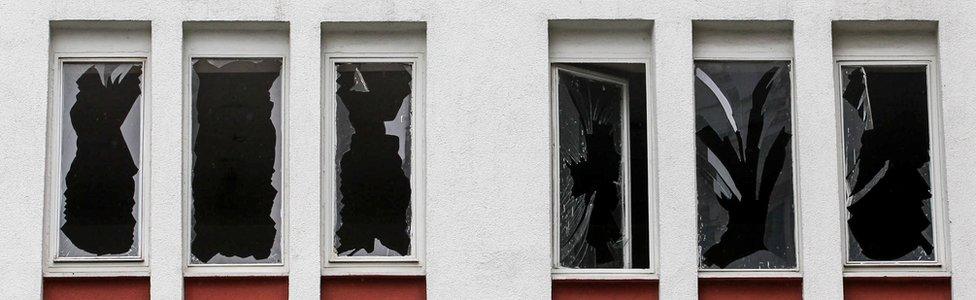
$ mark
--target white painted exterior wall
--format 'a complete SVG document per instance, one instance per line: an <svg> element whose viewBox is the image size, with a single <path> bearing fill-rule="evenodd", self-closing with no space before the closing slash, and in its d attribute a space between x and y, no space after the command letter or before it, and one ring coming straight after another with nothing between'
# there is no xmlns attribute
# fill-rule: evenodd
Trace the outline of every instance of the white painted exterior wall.
<svg viewBox="0 0 976 300"><path fill-rule="evenodd" d="M842 251L837 152L838 146L831 20L937 20L948 212L953 296L957 299L976 299L976 150L976 103L972 94L976 87L976 3L969 1L896 0L694 1L547 1L525 0L497 1L312 1L308 0L200 1L26 1L0 0L0 140L0 265L5 266L1 298L32 299L42 296L42 238L45 186L51 20L139 20L151 22L149 147L148 200L152 228L146 233L153 299L182 298L182 145L184 21L288 21L290 66L287 132L289 225L288 254L289 292L293 299L318 299L320 293L321 135L330 128L321 125L322 22L353 21L417 21L427 23L426 171L426 271L428 295L431 299L549 299L551 294L549 94L548 19L640 19L653 21L652 42L655 110L651 116L657 132L657 192L660 247L657 267L662 299L695 299L697 294L697 264L693 89L693 20L791 20L795 67L796 129L799 219L803 221L800 241L804 296L809 299L842 299Z"/></svg>

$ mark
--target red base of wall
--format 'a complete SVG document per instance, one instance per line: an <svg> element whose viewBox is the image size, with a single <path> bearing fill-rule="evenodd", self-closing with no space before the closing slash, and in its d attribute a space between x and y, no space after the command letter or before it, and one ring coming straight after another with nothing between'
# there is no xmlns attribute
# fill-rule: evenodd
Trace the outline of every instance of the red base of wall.
<svg viewBox="0 0 976 300"><path fill-rule="evenodd" d="M426 299L426 285L424 277L322 277L322 296L324 300L341 299L384 300L388 299L421 300ZM149 279L141 277L104 278L44 278L44 300L88 299L101 300L135 300L150 299ZM845 283L845 299L852 300L951 299L951 278L846 278ZM284 277L232 277L228 278L185 278L185 299L191 300L200 299L288 299L288 280ZM703 300L772 299L802 299L802 281L798 279L700 279L699 284L699 298ZM654 281L615 281L562 280L553 282L551 298L561 300L590 299L658 299L658 283Z"/></svg>
<svg viewBox="0 0 976 300"><path fill-rule="evenodd" d="M143 277L122 277L110 278L99 277L95 278L45 278L43 282L43 291L45 300L74 300L79 299L102 300L137 300L150 299L149 278Z"/></svg>
<svg viewBox="0 0 976 300"><path fill-rule="evenodd" d="M947 300L951 299L951 282L950 278L848 278L844 280L845 290L845 299L852 300L886 300L943 299Z"/></svg>
<svg viewBox="0 0 976 300"><path fill-rule="evenodd" d="M623 281L569 280L553 281L552 292L552 299L557 300L590 300L617 299L621 300L628 299L657 300L659 295L657 281L635 281L631 280Z"/></svg>
<svg viewBox="0 0 976 300"><path fill-rule="evenodd" d="M778 279L699 279L699 300L742 300L765 299L788 300L802 300L802 279Z"/></svg>
<svg viewBox="0 0 976 300"><path fill-rule="evenodd" d="M184 279L184 300L217 300L221 299L236 300L246 299L261 300L283 300L288 299L288 281L287 277L189 277Z"/></svg>
<svg viewBox="0 0 976 300"><path fill-rule="evenodd" d="M421 300L426 299L426 282L424 277L377 277L352 276L348 277L323 277L322 282L321 299L326 300L338 299L377 300Z"/></svg>

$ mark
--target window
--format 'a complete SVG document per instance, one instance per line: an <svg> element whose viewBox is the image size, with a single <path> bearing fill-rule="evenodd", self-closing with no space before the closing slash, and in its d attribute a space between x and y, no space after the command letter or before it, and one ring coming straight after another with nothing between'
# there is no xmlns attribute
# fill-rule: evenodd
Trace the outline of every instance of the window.
<svg viewBox="0 0 976 300"><path fill-rule="evenodd" d="M833 23L836 92L839 138L842 146L838 164L841 187L839 211L843 226L842 244L845 261L845 276L948 276L949 262L944 176L938 67L938 23L929 21L838 21Z"/></svg>
<svg viewBox="0 0 976 300"><path fill-rule="evenodd" d="M657 228L654 184L654 135L649 116L653 115L652 38L653 22L640 20L549 20L551 150L552 202L552 276L554 280L585 280L654 279L657 265Z"/></svg>
<svg viewBox="0 0 976 300"><path fill-rule="evenodd" d="M554 268L556 273L618 273L650 269L650 238L647 169L647 136L645 63L555 63L552 68L553 83L554 169L554 229Z"/></svg>
<svg viewBox="0 0 976 300"><path fill-rule="evenodd" d="M930 105L934 101L929 64L924 61L844 61L839 63L843 130L846 227L847 265L933 265L939 263L941 249L938 242L936 210L938 197L936 192L934 158Z"/></svg>
<svg viewBox="0 0 976 300"><path fill-rule="evenodd" d="M43 275L52 277L73 276L147 276L149 256L149 137L148 130L150 98L149 22L115 21L51 21L50 92L48 130L47 176Z"/></svg>
<svg viewBox="0 0 976 300"><path fill-rule="evenodd" d="M237 276L282 275L287 273L288 218L287 150L288 132L282 124L287 124L288 83L288 24L283 22L185 22L184 27L184 166L184 209L183 220L185 276L233 275Z"/></svg>
<svg viewBox="0 0 976 300"><path fill-rule="evenodd" d="M353 58L333 58L331 62L335 77L335 177L334 237L331 251L333 261L369 260L386 257L397 257L415 261L415 242L413 192L413 113L414 59L395 59L376 60Z"/></svg>
<svg viewBox="0 0 976 300"><path fill-rule="evenodd" d="M192 62L192 166L191 185L192 189L190 257L190 264L278 264L282 263L281 238L281 160L282 58L250 57L223 58L193 57Z"/></svg>
<svg viewBox="0 0 976 300"><path fill-rule="evenodd" d="M797 268L794 212L794 201L792 145L792 101L790 61L765 61L697 60L695 64L696 139L698 210L699 261L701 269L793 269Z"/></svg>
<svg viewBox="0 0 976 300"><path fill-rule="evenodd" d="M322 250L324 275L398 275L413 276L424 275L424 203L425 145L424 116L426 28L424 23L402 22L323 22L323 138L323 153Z"/></svg>
<svg viewBox="0 0 976 300"><path fill-rule="evenodd" d="M84 261L142 261L142 236L140 226L142 206L141 196L143 174L140 170L142 159L143 120L142 109L144 58L123 59L61 58L60 63L60 141L59 189L58 222L55 262Z"/></svg>

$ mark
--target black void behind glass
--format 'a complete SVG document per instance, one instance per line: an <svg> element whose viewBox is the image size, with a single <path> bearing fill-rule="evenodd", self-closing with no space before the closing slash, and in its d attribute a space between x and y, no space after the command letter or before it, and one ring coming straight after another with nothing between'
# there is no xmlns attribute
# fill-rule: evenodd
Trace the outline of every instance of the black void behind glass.
<svg viewBox="0 0 976 300"><path fill-rule="evenodd" d="M847 191L848 259L855 262L888 261L935 261L934 234L932 224L931 152L929 134L927 67L923 65L844 65L841 69L843 91L842 100Z"/></svg>

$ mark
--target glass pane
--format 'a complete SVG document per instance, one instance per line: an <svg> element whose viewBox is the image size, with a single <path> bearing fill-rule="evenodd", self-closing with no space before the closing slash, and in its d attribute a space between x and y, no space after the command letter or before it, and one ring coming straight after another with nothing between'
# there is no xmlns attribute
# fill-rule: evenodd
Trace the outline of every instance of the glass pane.
<svg viewBox="0 0 976 300"><path fill-rule="evenodd" d="M142 63L84 62L63 63L62 73L61 186L60 226L57 258L137 258L141 255L139 247L141 236L139 230L141 177L139 173L141 148Z"/></svg>
<svg viewBox="0 0 976 300"><path fill-rule="evenodd" d="M624 199L623 174L622 106L624 85L583 73L559 70L557 97L559 128L559 242L560 266L570 268L625 268L625 247L626 247L624 219L626 211Z"/></svg>
<svg viewBox="0 0 976 300"><path fill-rule="evenodd" d="M410 63L340 63L335 65L337 71L336 106L336 193L334 251L341 256L409 256L411 251L411 127L411 101L412 67Z"/></svg>
<svg viewBox="0 0 976 300"><path fill-rule="evenodd" d="M695 66L696 138L699 249L700 269L790 269L796 267L794 201L791 140L791 88L790 65L788 61L696 61Z"/></svg>
<svg viewBox="0 0 976 300"><path fill-rule="evenodd" d="M191 264L224 264L281 263L281 137L280 133L282 93L281 73L282 59L276 58L194 58L192 77L192 159L192 203Z"/></svg>
<svg viewBox="0 0 976 300"><path fill-rule="evenodd" d="M848 203L849 260L854 261L934 261L931 197L930 160L927 81L926 66L842 66L844 142Z"/></svg>

